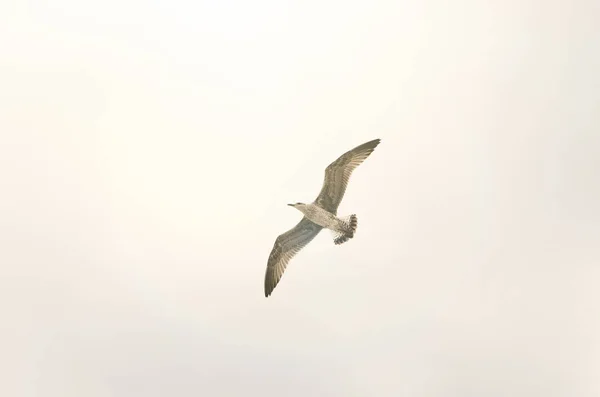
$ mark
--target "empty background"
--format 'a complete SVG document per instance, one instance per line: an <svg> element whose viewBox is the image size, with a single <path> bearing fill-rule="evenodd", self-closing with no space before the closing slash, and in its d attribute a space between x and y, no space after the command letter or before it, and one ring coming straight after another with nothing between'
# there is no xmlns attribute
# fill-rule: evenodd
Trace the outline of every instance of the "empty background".
<svg viewBox="0 0 600 397"><path fill-rule="evenodd" d="M0 394L7 396L441 396L598 396L600 392L600 71L599 9L596 1L353 1L7 1L0 6ZM359 215L357 238L338 247L324 231L292 261L270 299L262 294L266 261L276 236L294 226L302 214L284 204L315 199L321 186L324 168L343 152L376 137L383 142L354 174L338 213Z"/></svg>

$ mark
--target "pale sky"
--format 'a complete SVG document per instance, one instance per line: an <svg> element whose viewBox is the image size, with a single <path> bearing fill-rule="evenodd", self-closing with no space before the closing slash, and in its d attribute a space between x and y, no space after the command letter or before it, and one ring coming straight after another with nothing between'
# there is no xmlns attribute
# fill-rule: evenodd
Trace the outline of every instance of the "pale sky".
<svg viewBox="0 0 600 397"><path fill-rule="evenodd" d="M0 305L0 395L15 397L311 396L520 397L597 397L600 393L600 11L597 1L314 1L6 1L0 5ZM338 213L358 215L357 237L338 247L326 230L293 259L271 298L264 298L263 283L267 259L276 236L294 226L302 215L286 203L312 201L320 190L325 166L347 150L376 137L383 142L354 173Z"/></svg>

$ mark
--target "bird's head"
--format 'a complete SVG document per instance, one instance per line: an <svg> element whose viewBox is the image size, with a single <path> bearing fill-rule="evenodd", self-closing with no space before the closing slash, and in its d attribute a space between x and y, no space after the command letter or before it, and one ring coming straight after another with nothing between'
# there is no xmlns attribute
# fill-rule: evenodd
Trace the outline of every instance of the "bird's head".
<svg viewBox="0 0 600 397"><path fill-rule="evenodd" d="M298 202L299 203L288 204L288 206L291 206L301 211L305 208L306 204Z"/></svg>

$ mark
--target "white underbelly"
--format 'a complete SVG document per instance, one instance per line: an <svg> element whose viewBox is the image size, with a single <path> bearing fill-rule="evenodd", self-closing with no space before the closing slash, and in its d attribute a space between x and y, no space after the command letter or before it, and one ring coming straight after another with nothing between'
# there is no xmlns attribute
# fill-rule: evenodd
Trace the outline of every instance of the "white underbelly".
<svg viewBox="0 0 600 397"><path fill-rule="evenodd" d="M316 224L325 228L336 230L339 228L339 222L336 216L322 209L318 208L314 208L313 210L305 214L307 218Z"/></svg>
<svg viewBox="0 0 600 397"><path fill-rule="evenodd" d="M310 217L309 219L316 224L325 228L332 229L336 229L337 224L338 223L333 220L320 218L317 218L319 217L311 219Z"/></svg>

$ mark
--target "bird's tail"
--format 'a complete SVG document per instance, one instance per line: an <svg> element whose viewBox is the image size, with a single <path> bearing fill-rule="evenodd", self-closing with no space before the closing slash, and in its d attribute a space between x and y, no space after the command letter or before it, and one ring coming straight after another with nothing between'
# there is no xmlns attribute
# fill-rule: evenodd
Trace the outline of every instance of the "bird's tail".
<svg viewBox="0 0 600 397"><path fill-rule="evenodd" d="M345 242L354 237L354 235L357 229L357 216L354 214L343 218L340 218L341 222L342 230L340 231L334 231L334 242L337 246Z"/></svg>

